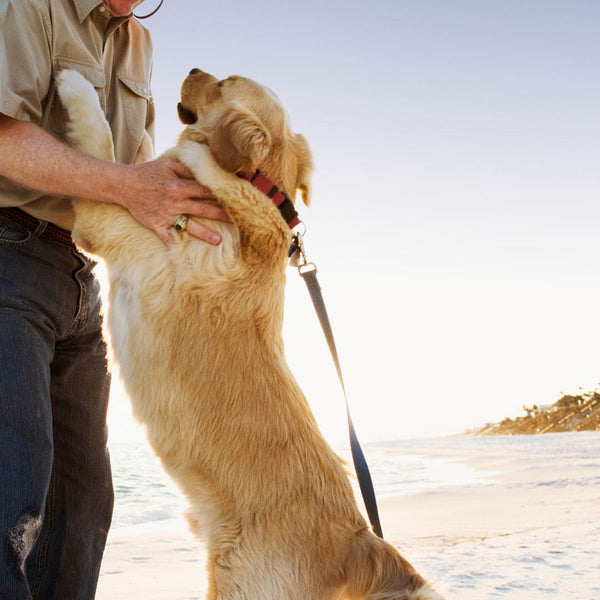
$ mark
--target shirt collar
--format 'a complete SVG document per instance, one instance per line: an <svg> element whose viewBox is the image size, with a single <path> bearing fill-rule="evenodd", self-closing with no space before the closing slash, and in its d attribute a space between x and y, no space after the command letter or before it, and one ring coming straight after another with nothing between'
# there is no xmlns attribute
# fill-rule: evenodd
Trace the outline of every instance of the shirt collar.
<svg viewBox="0 0 600 600"><path fill-rule="evenodd" d="M81 24L84 20L95 8L99 6L102 2L98 0L72 0L74 6Z"/></svg>
<svg viewBox="0 0 600 600"><path fill-rule="evenodd" d="M104 3L100 0L72 0L76 10L79 19L81 24L89 15L92 11ZM124 17L120 18L121 22L129 19L129 17Z"/></svg>

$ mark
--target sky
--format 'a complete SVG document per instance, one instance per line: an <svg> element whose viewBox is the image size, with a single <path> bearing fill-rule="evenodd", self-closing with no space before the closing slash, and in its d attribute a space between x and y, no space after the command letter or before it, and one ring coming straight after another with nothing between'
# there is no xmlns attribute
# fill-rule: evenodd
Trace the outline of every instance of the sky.
<svg viewBox="0 0 600 600"><path fill-rule="evenodd" d="M307 228L305 241L309 257L316 265L333 326L356 428L364 441L453 434L522 413L522 405L551 405L562 394L593 390L600 383L600 75L600 3L595 0L374 0L370 2L238 0L210 3L197 0L166 0L159 13L144 22L154 37L153 92L157 109L156 143L159 154L173 144L182 128L176 114L180 84L194 66L222 77L239 73L274 89L288 109L294 130L307 136L315 161L311 207L300 211ZM294 269L289 268L284 339L289 362L327 438L345 440L344 399L306 290ZM125 402L113 401L113 421L121 424ZM143 15L158 3L147 0L135 11Z"/></svg>

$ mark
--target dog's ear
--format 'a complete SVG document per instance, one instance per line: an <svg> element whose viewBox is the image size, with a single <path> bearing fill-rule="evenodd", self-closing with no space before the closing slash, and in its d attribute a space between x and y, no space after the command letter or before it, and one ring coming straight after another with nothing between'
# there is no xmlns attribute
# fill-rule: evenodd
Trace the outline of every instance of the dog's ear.
<svg viewBox="0 0 600 600"><path fill-rule="evenodd" d="M218 121L211 136L209 144L212 153L221 167L230 172L251 172L256 170L267 155L271 147L271 136L261 120L252 112L242 107L237 107L226 112Z"/></svg>
<svg viewBox="0 0 600 600"><path fill-rule="evenodd" d="M293 137L293 145L297 160L297 172L296 189L300 191L302 200L306 206L309 206L311 199L311 179L313 167L312 155L307 141L303 135L296 133Z"/></svg>

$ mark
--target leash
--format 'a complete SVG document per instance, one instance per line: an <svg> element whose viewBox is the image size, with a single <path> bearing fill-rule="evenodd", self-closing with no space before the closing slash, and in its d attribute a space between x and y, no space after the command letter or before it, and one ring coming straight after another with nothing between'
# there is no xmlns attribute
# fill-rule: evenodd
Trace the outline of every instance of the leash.
<svg viewBox="0 0 600 600"><path fill-rule="evenodd" d="M317 268L315 264L307 260L301 233L295 232L289 254L290 258L295 256L300 259L297 268L307 287L329 348L343 392L345 401L352 457L362 496L372 528L375 534L383 538L375 492L369 468L352 420L345 386L332 329L319 283L317 277Z"/></svg>
<svg viewBox="0 0 600 600"><path fill-rule="evenodd" d="M372 528L375 534L383 538L375 492L369 468L354 427L332 329L317 276L317 268L315 264L307 260L303 242L303 235L296 229L293 234L293 241L288 254L292 264L296 264L300 275L305 281L321 326L325 335L343 392L345 401L352 457L362 496ZM291 199L268 179L257 170L249 173L237 172L238 177L247 180L256 188L268 196L280 212L282 216L291 229L302 223Z"/></svg>

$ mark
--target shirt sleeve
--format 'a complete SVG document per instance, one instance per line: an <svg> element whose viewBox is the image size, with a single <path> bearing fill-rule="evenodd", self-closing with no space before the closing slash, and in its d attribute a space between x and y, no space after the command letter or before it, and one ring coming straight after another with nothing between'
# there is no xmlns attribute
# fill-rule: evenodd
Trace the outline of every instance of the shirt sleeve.
<svg viewBox="0 0 600 600"><path fill-rule="evenodd" d="M52 70L52 61L50 49L50 23L48 14L44 14L43 7L29 0L0 0L0 112L11 117L40 124L43 111L43 103L50 86Z"/></svg>

